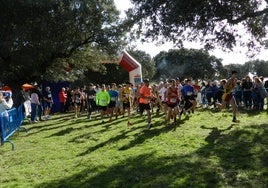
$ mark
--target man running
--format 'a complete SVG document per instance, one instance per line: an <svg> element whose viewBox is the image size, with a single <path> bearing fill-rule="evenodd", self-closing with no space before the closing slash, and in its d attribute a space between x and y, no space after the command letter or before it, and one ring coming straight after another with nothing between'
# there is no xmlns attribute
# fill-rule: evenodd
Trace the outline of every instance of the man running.
<svg viewBox="0 0 268 188"><path fill-rule="evenodd" d="M233 95L233 90L236 84L237 80L237 71L233 71L231 72L231 76L227 81L227 82L224 86L224 92L222 98L222 103L217 103L217 106L221 109L225 108L227 103L230 103L232 106L233 114L233 118L232 122L238 123L239 122L236 117L237 109L237 105L235 99Z"/></svg>
<svg viewBox="0 0 268 188"><path fill-rule="evenodd" d="M145 78L144 83L141 87L139 91L140 95L139 102L140 112L143 112L145 109L147 113L148 126L147 127L149 130L151 127L151 113L150 100L154 97L152 93L151 89L149 85L149 81L150 80L146 79Z"/></svg>
<svg viewBox="0 0 268 188"><path fill-rule="evenodd" d="M168 107L167 122L168 127L169 125L169 124L171 117L174 119L174 127L176 124L176 116L178 113L179 96L178 89L176 86L176 81L173 79L170 81L171 85L167 90L166 93L166 103Z"/></svg>
<svg viewBox="0 0 268 188"><path fill-rule="evenodd" d="M104 124L105 123L103 117L104 119L105 112L106 114L108 104L110 103L110 96L106 89L106 87L103 83L101 86L101 90L96 94L96 104L99 108L101 115L102 124Z"/></svg>
<svg viewBox="0 0 268 188"><path fill-rule="evenodd" d="M125 110L127 110L128 116L128 120L127 125L129 126L133 124L130 121L131 115L130 108L131 110L132 96L133 96L132 92L131 83L129 82L128 81L122 91L122 95L123 107L123 118L124 116Z"/></svg>
<svg viewBox="0 0 268 188"><path fill-rule="evenodd" d="M111 84L111 88L108 92L110 96L110 102L108 108L109 106L109 111L110 117L109 122L112 122L112 119L114 114L114 110L116 106L116 104L118 100L118 91L116 89L116 84L114 83Z"/></svg>

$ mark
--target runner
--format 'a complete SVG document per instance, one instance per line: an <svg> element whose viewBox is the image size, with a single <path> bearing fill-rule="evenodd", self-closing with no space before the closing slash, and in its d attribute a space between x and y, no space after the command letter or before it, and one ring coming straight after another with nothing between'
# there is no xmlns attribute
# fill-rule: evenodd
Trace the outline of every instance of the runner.
<svg viewBox="0 0 268 188"><path fill-rule="evenodd" d="M168 107L167 119L167 126L170 126L170 122L171 116L174 120L174 126L176 126L176 116L178 113L179 96L178 89L176 86L176 81L173 79L170 81L171 85L167 90L166 93L166 103Z"/></svg>
<svg viewBox="0 0 268 188"><path fill-rule="evenodd" d="M106 91L106 87L103 83L101 86L101 90L96 94L96 105L97 105L99 109L101 114L101 120L103 125L105 123L103 117L104 119L104 116L107 110L107 107L110 102L110 96L108 92Z"/></svg>
<svg viewBox="0 0 268 188"><path fill-rule="evenodd" d="M141 114L145 109L147 113L147 116L148 124L147 128L150 129L152 125L151 122L151 115L150 100L154 97L152 93L151 87L149 85L149 80L145 78L144 83L141 87L139 91L140 95L139 101L140 109Z"/></svg>
<svg viewBox="0 0 268 188"><path fill-rule="evenodd" d="M231 76L227 81L227 82L224 86L224 92L222 98L222 103L217 103L217 106L221 108L219 109L222 109L226 107L226 104L230 102L230 103L232 106L233 114L233 118L232 122L236 122L235 123L239 122L236 117L237 109L237 105L235 99L233 95L233 90L236 84L237 78L237 71L233 71L231 72Z"/></svg>
<svg viewBox="0 0 268 188"><path fill-rule="evenodd" d="M77 88L74 90L73 97L72 101L74 105L75 118L77 118L80 113L79 113L80 111L82 99L82 95L80 90L81 89Z"/></svg>
<svg viewBox="0 0 268 188"><path fill-rule="evenodd" d="M182 97L184 101L184 105L181 111L179 119L181 117L182 113L186 112L190 113L190 109L191 110L193 114L194 112L194 107L196 106L196 102L194 94L194 88L191 84L191 80L189 79L188 78L185 82L185 84L182 89Z"/></svg>
<svg viewBox="0 0 268 188"><path fill-rule="evenodd" d="M96 95L96 91L94 89L94 84L92 83L89 84L89 88L86 92L87 102L87 109L88 113L87 118L90 119L91 119L92 112L96 110L96 100L95 102Z"/></svg>
<svg viewBox="0 0 268 188"><path fill-rule="evenodd" d="M122 95L123 107L123 118L124 116L125 110L127 110L128 116L128 121L127 125L129 126L133 124L130 121L131 115L130 108L131 110L132 96L133 96L132 93L131 83L127 82L125 86L122 91Z"/></svg>
<svg viewBox="0 0 268 188"><path fill-rule="evenodd" d="M112 119L114 114L114 110L116 106L116 104L118 100L118 91L116 91L116 85L117 84L113 83L111 84L111 88L108 92L110 96L109 111L110 117L109 122L112 122Z"/></svg>
<svg viewBox="0 0 268 188"><path fill-rule="evenodd" d="M168 86L167 82L162 82L164 83L160 83L159 98L160 96L161 102L161 106L163 113L164 111L165 117L166 119L167 117L167 111L166 98L167 84Z"/></svg>

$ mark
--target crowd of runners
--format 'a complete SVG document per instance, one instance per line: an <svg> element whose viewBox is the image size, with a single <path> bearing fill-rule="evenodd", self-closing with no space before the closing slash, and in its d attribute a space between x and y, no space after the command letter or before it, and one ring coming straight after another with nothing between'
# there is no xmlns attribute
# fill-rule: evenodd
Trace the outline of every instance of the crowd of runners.
<svg viewBox="0 0 268 188"><path fill-rule="evenodd" d="M237 79L237 71L232 71L230 78L217 81L205 81L186 79L182 81L178 78L168 80L157 83L150 83L148 79L143 80L143 83L135 86L128 82L122 85L113 83L106 85L95 85L90 83L88 87L69 89L71 88L63 88L60 94L61 112L74 111L74 116L77 117L83 112L87 112L87 118L91 119L93 114L100 113L100 117L101 123L110 122L119 117L124 118L128 118L126 122L128 126L132 125L131 117L133 112L142 115L147 114L147 128L151 129L151 113L164 114L165 121L167 126L176 125L183 115L194 113L197 106L207 107L220 109L231 106L233 114L233 122L238 122L236 115L238 107L244 108L250 110L263 110L265 105L265 99L267 96L268 81L265 82L261 77L254 77L253 80L248 76L240 80Z"/></svg>

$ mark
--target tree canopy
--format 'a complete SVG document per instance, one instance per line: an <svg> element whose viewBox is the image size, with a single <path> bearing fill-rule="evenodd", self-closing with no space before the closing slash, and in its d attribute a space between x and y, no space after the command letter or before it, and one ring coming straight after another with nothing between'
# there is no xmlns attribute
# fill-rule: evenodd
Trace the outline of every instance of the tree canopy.
<svg viewBox="0 0 268 188"><path fill-rule="evenodd" d="M254 48L258 44L263 44L267 35L267 28L268 14L267 0L223 0L221 1L209 0L154 0L150 1L144 0L130 0L135 5L127 11L128 19L127 23L131 25L136 25L134 32L134 35L140 37L144 40L152 39L153 40L163 37L163 41L171 41L180 46L182 46L184 40L193 41L200 40L206 49L214 48L216 45L226 49L230 49L239 44L246 45L250 48ZM249 38L245 38L245 34L250 34ZM241 32L241 28L245 30L245 32Z"/></svg>
<svg viewBox="0 0 268 188"><path fill-rule="evenodd" d="M142 74L143 78L152 79L155 74L156 69L155 67L155 63L151 57L150 55L143 51L139 50L134 50L134 49L129 52L134 59L135 59L141 64L142 68Z"/></svg>
<svg viewBox="0 0 268 188"><path fill-rule="evenodd" d="M164 79L169 78L173 78L177 77L182 78L205 79L209 79L217 77L221 72L223 70L223 66L220 59L219 59L214 56L209 55L209 54L206 50L186 49L183 48L178 50L170 50L167 52L162 52L157 55L154 59L156 66L157 72L155 77Z"/></svg>
<svg viewBox="0 0 268 188"><path fill-rule="evenodd" d="M1 73L0 80L3 82L9 82L11 77L14 82L40 79L42 75L47 80L54 76L61 74L67 79L70 75L75 68L78 62L79 69L85 67L90 66L94 67L94 63L105 60L104 58L109 55L117 55L118 50L122 43L122 37L125 33L124 28L120 26L119 13L114 4L113 0L100 0L96 1L80 0L66 0L62 1L52 0L43 1L27 0L22 0L6 1L0 0L0 19L1 23L0 32L0 59Z"/></svg>

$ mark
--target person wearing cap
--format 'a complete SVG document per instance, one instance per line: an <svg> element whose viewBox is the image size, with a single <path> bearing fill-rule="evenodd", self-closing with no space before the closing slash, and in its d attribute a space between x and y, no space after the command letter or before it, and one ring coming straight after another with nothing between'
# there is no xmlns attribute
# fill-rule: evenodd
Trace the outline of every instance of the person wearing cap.
<svg viewBox="0 0 268 188"><path fill-rule="evenodd" d="M147 128L150 129L152 125L151 122L151 111L150 102L153 97L154 97L152 91L151 87L149 85L149 80L145 78L144 83L141 87L139 91L140 96L139 97L139 101L140 113L142 114L143 111L146 110L147 114L148 125Z"/></svg>
<svg viewBox="0 0 268 188"><path fill-rule="evenodd" d="M235 99L233 95L233 90L236 84L237 80L237 76L238 72L234 70L234 71L231 72L231 76L227 81L227 82L224 86L224 92L222 96L222 103L217 103L216 106L217 106L221 109L225 108L227 103L230 103L232 106L233 114L233 118L232 122L236 123L239 122L236 117L237 109L237 105Z"/></svg>
<svg viewBox="0 0 268 188"><path fill-rule="evenodd" d="M129 82L128 81L124 87L123 87L121 95L122 95L123 109L123 118L124 116L125 110L127 110L128 116L128 121L127 125L129 126L133 124L130 121L130 111L132 100L132 96L133 96L132 92L131 83Z"/></svg>

